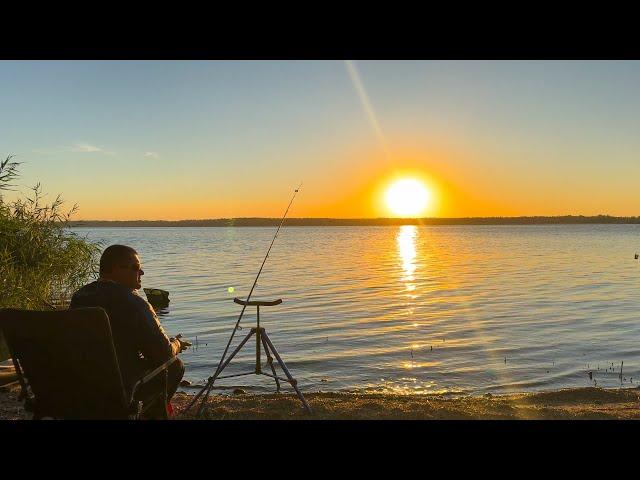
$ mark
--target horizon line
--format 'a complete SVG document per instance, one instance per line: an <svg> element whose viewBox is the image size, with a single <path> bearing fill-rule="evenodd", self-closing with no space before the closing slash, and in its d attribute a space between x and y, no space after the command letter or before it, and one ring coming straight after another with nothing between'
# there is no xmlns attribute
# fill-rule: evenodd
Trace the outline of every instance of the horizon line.
<svg viewBox="0 0 640 480"><path fill-rule="evenodd" d="M362 220L454 220L479 219L512 219L535 218L591 218L634 219L640 218L640 215L620 215L600 214L594 215L572 214L567 214L563 215L513 215L509 216L501 215L477 216L443 217L288 217L284 220L335 220L339 221ZM174 220L164 219L86 219L69 220L70 223L77 222L184 222L188 221L193 222L235 220L281 220L283 217L244 216L242 217L231 217L187 218Z"/></svg>

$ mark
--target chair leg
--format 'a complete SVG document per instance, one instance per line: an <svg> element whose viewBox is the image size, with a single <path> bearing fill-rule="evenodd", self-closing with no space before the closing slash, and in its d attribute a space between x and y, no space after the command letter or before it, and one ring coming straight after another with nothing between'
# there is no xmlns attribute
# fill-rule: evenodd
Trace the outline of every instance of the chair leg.
<svg viewBox="0 0 640 480"><path fill-rule="evenodd" d="M163 392L162 401L164 416L163 416L165 420L169 420L168 407L168 370L169 369L165 368L163 376Z"/></svg>
<svg viewBox="0 0 640 480"><path fill-rule="evenodd" d="M128 415L128 419L131 420L140 420L143 408L143 403L142 401L138 401L136 402L135 403L135 412L133 412Z"/></svg>
<svg viewBox="0 0 640 480"><path fill-rule="evenodd" d="M135 419L155 419L166 420L170 419L167 407L168 405L168 370L166 367L159 375L160 384L158 389L154 388L152 392L148 392L144 394L142 399L137 402L137 412L131 413L130 418Z"/></svg>

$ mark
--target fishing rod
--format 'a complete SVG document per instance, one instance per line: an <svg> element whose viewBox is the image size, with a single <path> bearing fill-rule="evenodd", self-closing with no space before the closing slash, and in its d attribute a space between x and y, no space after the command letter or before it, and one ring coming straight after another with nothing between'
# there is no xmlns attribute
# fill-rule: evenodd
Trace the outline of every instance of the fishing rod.
<svg viewBox="0 0 640 480"><path fill-rule="evenodd" d="M288 212L303 182L295 189L292 197L278 226L274 236L269 247L258 272L248 295L233 330L228 342L225 348L219 363L213 376L209 377L207 383L198 393L185 409L185 412L191 409L191 408L206 389L206 393L203 398L196 414L199 418L215 381L220 372L229 348L241 321L245 310L253 292L274 243L282 226Z"/></svg>

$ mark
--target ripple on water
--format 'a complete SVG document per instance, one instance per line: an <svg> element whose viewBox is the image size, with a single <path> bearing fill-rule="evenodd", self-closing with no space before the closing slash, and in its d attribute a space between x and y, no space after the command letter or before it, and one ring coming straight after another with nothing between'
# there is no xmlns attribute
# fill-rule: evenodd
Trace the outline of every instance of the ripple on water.
<svg viewBox="0 0 640 480"><path fill-rule="evenodd" d="M640 231L636 225L568 225L554 226L295 227L282 229L254 293L253 298L283 298L284 304L261 310L261 322L301 385L311 390L380 391L399 393L470 393L530 391L592 385L587 372L600 365L594 377L599 386L621 386L616 371L603 369L624 361L624 386L635 386L639 378L640 350L636 345L640 334L639 307L640 263L631 260ZM271 228L115 228L107 229L76 229L106 243L129 243L140 252L145 268L144 285L170 291L171 304L160 320L170 334L182 333L193 340L197 334L200 348L184 352L188 380L205 381L217 365L240 310L231 298L246 296L275 230ZM269 391L273 386L253 377L220 382L220 388L253 387L258 391ZM250 343L229 368L239 372L255 363L255 346ZM247 309L235 342L247 334L255 318L255 309Z"/></svg>

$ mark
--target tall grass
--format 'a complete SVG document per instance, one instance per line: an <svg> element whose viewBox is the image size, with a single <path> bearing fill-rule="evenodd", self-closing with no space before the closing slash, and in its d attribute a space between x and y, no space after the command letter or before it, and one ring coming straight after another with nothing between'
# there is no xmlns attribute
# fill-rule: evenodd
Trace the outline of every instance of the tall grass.
<svg viewBox="0 0 640 480"><path fill-rule="evenodd" d="M18 164L10 156L0 163L0 308L51 309L65 307L71 294L97 273L100 244L90 242L68 229L68 222L77 209L77 204L67 211L63 211L63 202L59 195L52 203L45 203L40 183L33 187L29 195L10 202L6 202L2 192L13 189L13 183L18 177ZM6 347L0 336L0 359L8 358Z"/></svg>

